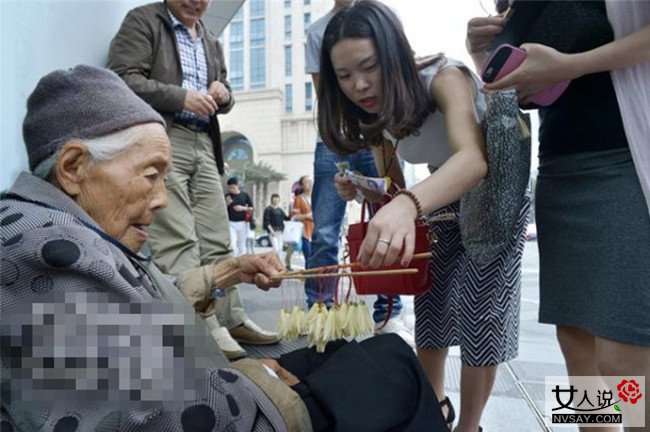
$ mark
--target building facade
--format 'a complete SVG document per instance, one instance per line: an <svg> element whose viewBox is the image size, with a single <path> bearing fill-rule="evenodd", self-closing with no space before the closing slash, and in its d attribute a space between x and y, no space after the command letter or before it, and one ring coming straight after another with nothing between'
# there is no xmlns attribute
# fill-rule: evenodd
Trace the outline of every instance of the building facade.
<svg viewBox="0 0 650 432"><path fill-rule="evenodd" d="M285 204L289 203L292 183L305 174L312 175L314 150L317 134L315 118L315 93L310 76L305 73L305 31L311 23L322 16L333 7L333 0L246 0L220 36L229 72L229 79L235 92L236 104L232 111L220 119L224 148L224 156L233 171L241 172L246 164L264 162L287 176L286 180L269 184L267 194L278 192Z"/></svg>

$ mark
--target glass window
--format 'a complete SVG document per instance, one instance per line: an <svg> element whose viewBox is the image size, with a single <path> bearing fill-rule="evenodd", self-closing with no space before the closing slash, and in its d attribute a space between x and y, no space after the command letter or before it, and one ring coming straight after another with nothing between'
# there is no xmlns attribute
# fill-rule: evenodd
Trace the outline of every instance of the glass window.
<svg viewBox="0 0 650 432"><path fill-rule="evenodd" d="M259 45L264 43L265 39L265 22L264 18L260 18L256 19L252 19L250 22L250 40L251 46Z"/></svg>
<svg viewBox="0 0 650 432"><path fill-rule="evenodd" d="M305 34L311 23L311 13L305 13L304 16L304 26Z"/></svg>
<svg viewBox="0 0 650 432"><path fill-rule="evenodd" d="M290 77L292 74L292 47L290 46L285 46L284 50L285 58L285 76Z"/></svg>
<svg viewBox="0 0 650 432"><path fill-rule="evenodd" d="M291 0L284 0L284 7L286 8L290 8L291 6Z"/></svg>
<svg viewBox="0 0 650 432"><path fill-rule="evenodd" d="M251 48L250 53L250 85L251 89L258 88L263 88L265 85L265 47L258 47L256 48Z"/></svg>
<svg viewBox="0 0 650 432"><path fill-rule="evenodd" d="M285 113L292 113L293 111L293 98L292 85L290 84L286 84L285 87Z"/></svg>
<svg viewBox="0 0 650 432"><path fill-rule="evenodd" d="M242 20L243 18L243 3L242 5L238 10L234 16L233 15L232 21L238 20Z"/></svg>
<svg viewBox="0 0 650 432"><path fill-rule="evenodd" d="M233 21L230 26L230 50L243 49L243 39L244 41L243 32L243 21Z"/></svg>
<svg viewBox="0 0 650 432"><path fill-rule="evenodd" d="M305 82L305 111L309 111L308 112L312 111L313 107L312 88L312 84L311 82L307 82L306 84Z"/></svg>
<svg viewBox="0 0 650 432"><path fill-rule="evenodd" d="M291 27L292 25L291 15L285 15L284 20L284 32L285 38L291 38L292 31Z"/></svg>
<svg viewBox="0 0 650 432"><path fill-rule="evenodd" d="M304 0L304 5L310 5L311 1L310 3L310 0Z"/></svg>
<svg viewBox="0 0 650 432"><path fill-rule="evenodd" d="M250 6L250 16L253 17L263 17L265 12L265 0L249 0Z"/></svg>
<svg viewBox="0 0 650 432"><path fill-rule="evenodd" d="M243 50L234 50L230 52L229 79L233 90L242 90L244 82Z"/></svg>

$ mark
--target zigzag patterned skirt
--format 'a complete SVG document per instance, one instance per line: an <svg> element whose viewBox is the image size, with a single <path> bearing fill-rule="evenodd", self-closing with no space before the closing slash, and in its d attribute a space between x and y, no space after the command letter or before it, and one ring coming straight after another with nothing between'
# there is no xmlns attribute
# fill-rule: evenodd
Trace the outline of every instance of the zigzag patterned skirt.
<svg viewBox="0 0 650 432"><path fill-rule="evenodd" d="M517 227L507 246L486 266L480 267L470 259L462 243L458 221L459 203L454 203L432 214L451 214L457 216L448 221L436 222L429 227L438 238L438 242L431 245L432 256L430 269L433 285L432 289L421 295L415 297L415 323L416 345L421 348L442 348L459 345L462 363L469 366L486 366L495 365L517 357L518 349L521 282L521 262L525 240L525 234L530 206L530 196L520 211Z"/></svg>

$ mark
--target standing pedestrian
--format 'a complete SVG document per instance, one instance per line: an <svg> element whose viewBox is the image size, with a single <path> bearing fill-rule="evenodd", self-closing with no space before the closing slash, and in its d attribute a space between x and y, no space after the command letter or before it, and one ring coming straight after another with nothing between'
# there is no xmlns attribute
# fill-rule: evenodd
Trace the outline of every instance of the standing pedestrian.
<svg viewBox="0 0 650 432"><path fill-rule="evenodd" d="M479 266L469 256L461 241L458 200L479 183L487 173L485 147L479 123L485 111L485 103L479 79L463 63L437 55L417 66L401 23L390 9L378 1L361 0L332 18L325 32L321 61L318 116L320 133L327 145L343 155L364 148L372 148L379 173L392 178L403 188L403 177L396 154L413 163L428 163L432 174L410 189L400 189L370 220L358 259L366 266L376 267L395 263L408 264L414 251L416 219L444 214L445 221L431 223L429 230L439 241L431 245L433 288L415 298L417 354L442 405L449 425L454 422L455 412L444 390L445 363L450 345L461 345L461 412L456 431L476 431L493 385L498 365L517 355L521 267L528 203L521 208L518 222L506 246L488 265ZM336 182L339 193L344 199L353 199L357 191L348 179L337 175Z"/></svg>

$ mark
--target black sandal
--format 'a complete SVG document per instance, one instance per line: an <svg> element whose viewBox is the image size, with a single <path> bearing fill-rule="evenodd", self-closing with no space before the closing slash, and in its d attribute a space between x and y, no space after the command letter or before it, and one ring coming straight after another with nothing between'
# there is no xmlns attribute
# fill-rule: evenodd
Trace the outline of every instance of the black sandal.
<svg viewBox="0 0 650 432"><path fill-rule="evenodd" d="M438 402L441 408L445 406L449 407L448 408L448 412L445 418L445 422L446 422L450 430L452 430L453 424L456 418L456 414L453 405L448 397L446 397L442 400Z"/></svg>

